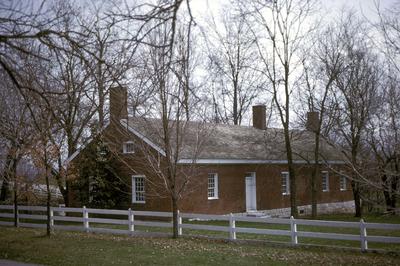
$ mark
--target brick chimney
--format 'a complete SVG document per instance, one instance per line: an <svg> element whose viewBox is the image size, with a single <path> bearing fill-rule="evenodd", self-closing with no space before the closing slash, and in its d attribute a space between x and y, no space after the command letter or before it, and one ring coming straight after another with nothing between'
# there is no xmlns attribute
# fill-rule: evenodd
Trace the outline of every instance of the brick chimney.
<svg viewBox="0 0 400 266"><path fill-rule="evenodd" d="M265 128L266 130L266 106L264 105L256 105L252 107L253 115L253 127L264 130Z"/></svg>
<svg viewBox="0 0 400 266"><path fill-rule="evenodd" d="M118 121L121 119L125 119L128 117L127 108L127 88L118 86L120 87L114 87L110 88L110 120L113 121Z"/></svg>
<svg viewBox="0 0 400 266"><path fill-rule="evenodd" d="M309 112L307 113L306 130L310 131L315 132L318 130L319 122L319 112L318 112L312 111L314 112Z"/></svg>

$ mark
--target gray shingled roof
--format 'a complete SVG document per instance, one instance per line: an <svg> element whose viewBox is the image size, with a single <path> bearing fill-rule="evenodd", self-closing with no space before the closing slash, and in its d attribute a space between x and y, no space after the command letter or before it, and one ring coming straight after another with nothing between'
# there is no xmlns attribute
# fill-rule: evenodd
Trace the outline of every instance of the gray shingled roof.
<svg viewBox="0 0 400 266"><path fill-rule="evenodd" d="M195 158L199 159L244 160L263 160L282 161L287 160L283 130L274 128L269 128L265 130L261 130L253 127L193 122L181 122L180 126L181 130L178 136L182 136L182 145L179 145L179 159L190 159ZM165 150L162 139L162 124L160 119L129 118L129 126L142 134L162 149ZM314 138L313 133L307 131L291 130L291 135L294 160L313 160ZM342 157L339 152L329 145L326 141L322 140L320 145L321 149L320 155L324 160L335 161L340 161ZM170 121L170 126L172 143L176 143L176 121Z"/></svg>

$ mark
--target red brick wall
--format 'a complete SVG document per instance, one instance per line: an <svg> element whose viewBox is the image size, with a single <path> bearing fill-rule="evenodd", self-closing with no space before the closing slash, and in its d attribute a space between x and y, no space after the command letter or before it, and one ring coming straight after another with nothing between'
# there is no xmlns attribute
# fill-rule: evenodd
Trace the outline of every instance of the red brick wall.
<svg viewBox="0 0 400 266"><path fill-rule="evenodd" d="M222 214L227 213L246 212L245 175L249 172L256 172L256 178L257 210L264 210L290 207L290 195L282 195L281 188L281 172L289 169L284 165L203 165L198 167L196 176L192 177L185 193L179 203L181 211L188 212ZM169 211L172 205L164 186L158 186L163 182L146 165L145 155L139 150L133 155L122 154L122 142L132 140L139 141L122 129L116 130L112 125L103 132L105 142L112 143L111 147L121 160L120 167L125 177L127 185L131 186L131 176L137 174L144 174L149 179L146 183L146 204L128 202L126 206L131 206L135 210ZM318 179L318 203L347 201L352 199L350 183L347 184L348 191L340 191L340 178L330 169L320 169L329 171L329 192L322 192L321 174ZM310 204L311 200L310 180L311 176L311 167L304 165L296 166L298 206ZM207 183L208 173L218 173L219 198L211 200L207 199ZM183 166L180 170L185 171L187 167Z"/></svg>
<svg viewBox="0 0 400 266"><path fill-rule="evenodd" d="M187 212L212 213L219 213L242 212L246 211L245 178L247 172L256 172L256 188L257 210L264 210L290 207L290 195L282 195L281 188L281 171L287 171L286 165L221 165L217 166L209 165L204 167L201 177L203 181L202 185L190 196L185 200L181 202L181 210ZM319 188L318 203L323 203L343 201L347 201L352 199L352 194L350 189L346 191L340 191L339 185L340 181L339 177L331 171L329 171L329 192L322 192L321 179L319 177ZM306 205L311 203L310 177L311 168L299 165L296 170L297 174L297 191L298 205ZM207 173L218 173L219 185L219 198L214 200L207 200Z"/></svg>

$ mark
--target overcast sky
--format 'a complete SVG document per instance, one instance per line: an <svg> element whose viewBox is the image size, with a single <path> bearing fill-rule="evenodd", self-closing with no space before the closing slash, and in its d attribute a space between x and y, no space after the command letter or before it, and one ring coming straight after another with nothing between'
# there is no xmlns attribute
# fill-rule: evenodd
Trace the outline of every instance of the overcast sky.
<svg viewBox="0 0 400 266"><path fill-rule="evenodd" d="M359 16L363 16L373 23L378 21L379 17L378 18L376 7L375 5L377 0L319 0L320 12L320 16L324 18L326 22L338 16L344 11L347 11L351 9L359 13ZM191 0L191 9L196 21L200 24L204 23L205 18L212 14L218 19L219 9L223 4L229 4L230 0ZM379 4L381 10L392 8L395 4L400 10L400 0L381 0ZM243 125L251 125L251 111L246 113L243 120ZM264 97L258 98L256 103L264 103ZM279 122L273 122L272 126L280 127ZM294 112L292 116L295 116Z"/></svg>
<svg viewBox="0 0 400 266"><path fill-rule="evenodd" d="M322 14L328 14L329 16L333 16L338 13L344 8L346 9L353 8L357 11L362 13L366 17L371 20L375 20L377 18L375 4L376 0L319 0L321 4L321 10ZM205 15L208 11L212 11L214 14L217 13L219 7L224 3L229 3L229 0L191 0L191 6L195 17ZM380 5L382 9L389 8L395 5L400 5L400 0L380 0Z"/></svg>

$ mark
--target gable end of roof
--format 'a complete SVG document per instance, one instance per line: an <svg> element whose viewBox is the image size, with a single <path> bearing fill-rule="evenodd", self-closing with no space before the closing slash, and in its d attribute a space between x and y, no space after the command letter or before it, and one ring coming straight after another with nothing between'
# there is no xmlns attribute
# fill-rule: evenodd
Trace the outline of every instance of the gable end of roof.
<svg viewBox="0 0 400 266"><path fill-rule="evenodd" d="M166 156L166 154L164 150L160 147L145 136L138 131L132 127L128 125L127 121L125 119L121 119L123 120L120 120L120 124L124 127L126 127L129 131L142 140L151 147L162 155L165 156Z"/></svg>

